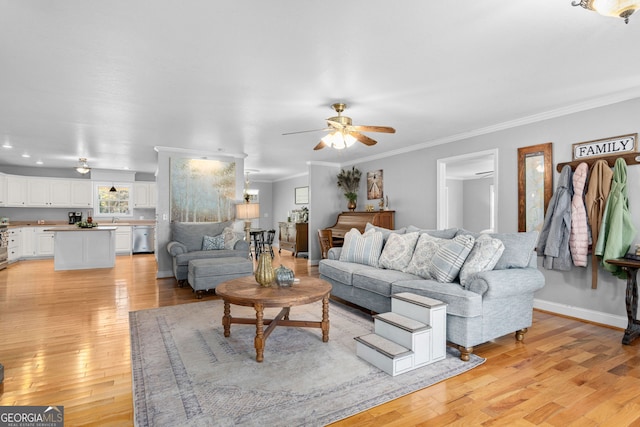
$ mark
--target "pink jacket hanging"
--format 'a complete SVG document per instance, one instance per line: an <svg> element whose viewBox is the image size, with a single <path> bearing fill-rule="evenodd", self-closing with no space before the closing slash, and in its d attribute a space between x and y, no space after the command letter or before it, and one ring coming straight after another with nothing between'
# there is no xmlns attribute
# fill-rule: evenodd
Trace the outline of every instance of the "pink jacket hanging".
<svg viewBox="0 0 640 427"><path fill-rule="evenodd" d="M587 265L589 242L589 232L587 220L587 216L584 199L584 190L588 172L588 165L583 162L578 165L573 176L573 186L574 192L571 203L571 228L569 242L570 249L574 265L586 267Z"/></svg>

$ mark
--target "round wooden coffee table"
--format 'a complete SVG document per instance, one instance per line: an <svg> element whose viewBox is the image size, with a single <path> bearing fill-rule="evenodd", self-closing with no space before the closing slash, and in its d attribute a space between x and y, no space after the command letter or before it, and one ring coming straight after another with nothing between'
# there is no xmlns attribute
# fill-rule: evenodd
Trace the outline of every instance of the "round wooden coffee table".
<svg viewBox="0 0 640 427"><path fill-rule="evenodd" d="M231 323L256 325L255 349L256 349L256 362L262 362L265 343L268 337L277 325L286 326L320 328L322 332L322 341L326 343L329 339L329 296L332 287L329 283L319 278L307 277L300 278L299 282L290 287L261 287L255 280L254 276L247 276L222 283L216 287L216 294L224 300L224 314L222 321L224 328L224 336L229 338ZM305 305L322 299L322 321L290 320L289 315L291 306ZM256 319L244 318L236 318L231 316L230 304L255 307ZM282 311L273 319L263 319L263 313L265 307L282 307ZM263 329L266 324L267 328Z"/></svg>

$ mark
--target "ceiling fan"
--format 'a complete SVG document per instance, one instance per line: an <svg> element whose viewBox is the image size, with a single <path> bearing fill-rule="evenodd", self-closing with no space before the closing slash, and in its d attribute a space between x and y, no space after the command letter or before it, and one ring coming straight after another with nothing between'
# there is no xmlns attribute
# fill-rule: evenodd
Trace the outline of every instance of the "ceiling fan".
<svg viewBox="0 0 640 427"><path fill-rule="evenodd" d="M318 150L328 146L337 149L342 149L347 148L357 141L369 146L375 145L378 142L360 132L370 132L395 133L395 129L391 127L379 126L373 126L353 125L351 117L343 116L342 113L347 107L345 103L336 103L331 106L337 113L337 116L326 119L328 128L303 131L285 133L282 135L287 135L310 132L323 131L329 131L330 133L321 139L321 140L313 149Z"/></svg>

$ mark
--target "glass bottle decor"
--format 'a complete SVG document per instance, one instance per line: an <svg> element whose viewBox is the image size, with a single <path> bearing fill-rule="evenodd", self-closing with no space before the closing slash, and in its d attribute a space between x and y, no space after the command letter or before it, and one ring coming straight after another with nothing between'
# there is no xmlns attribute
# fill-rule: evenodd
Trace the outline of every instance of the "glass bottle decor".
<svg viewBox="0 0 640 427"><path fill-rule="evenodd" d="M272 259L269 253L263 251L258 258L257 267L255 273L255 279L261 286L265 287L269 287L275 280L275 272L272 265Z"/></svg>

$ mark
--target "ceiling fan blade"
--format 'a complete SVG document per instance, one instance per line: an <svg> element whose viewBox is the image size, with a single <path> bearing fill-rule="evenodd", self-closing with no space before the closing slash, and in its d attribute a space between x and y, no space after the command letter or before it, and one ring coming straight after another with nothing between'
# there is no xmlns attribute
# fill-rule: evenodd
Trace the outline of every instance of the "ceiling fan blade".
<svg viewBox="0 0 640 427"><path fill-rule="evenodd" d="M360 133L356 132L349 132L349 134L365 145L370 146L374 145L378 142Z"/></svg>
<svg viewBox="0 0 640 427"><path fill-rule="evenodd" d="M334 130L331 128L324 128L322 129L318 129L301 131L297 131L285 133L281 134L283 135L290 135L295 134L306 133L322 131L327 131Z"/></svg>
<svg viewBox="0 0 640 427"><path fill-rule="evenodd" d="M319 150L327 146L327 145L324 141L320 141L314 148L314 150Z"/></svg>
<svg viewBox="0 0 640 427"><path fill-rule="evenodd" d="M395 129L391 127L379 126L353 126L354 130L358 131L367 132L393 133L395 133Z"/></svg>

